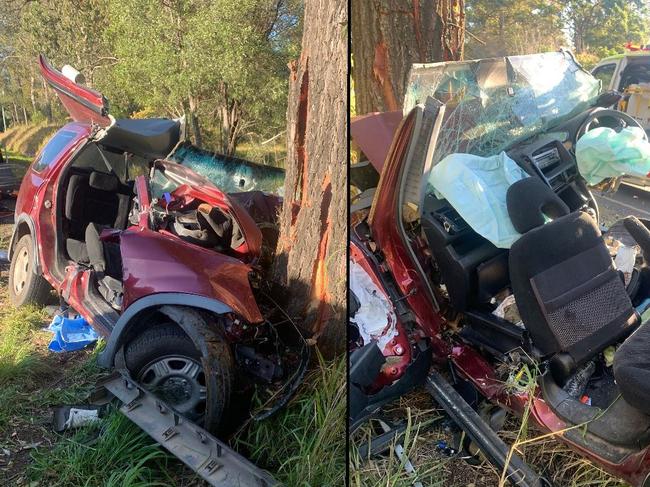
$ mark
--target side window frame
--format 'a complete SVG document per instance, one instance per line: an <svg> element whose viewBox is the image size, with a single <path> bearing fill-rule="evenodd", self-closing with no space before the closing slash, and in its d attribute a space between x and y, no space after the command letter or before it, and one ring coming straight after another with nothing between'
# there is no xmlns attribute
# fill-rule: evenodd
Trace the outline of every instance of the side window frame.
<svg viewBox="0 0 650 487"><path fill-rule="evenodd" d="M607 84L607 86L602 86L602 90L609 90L609 87L616 73L617 67L617 62L612 62L598 66L593 70L591 74L602 82L602 79L598 77L598 71L605 71L606 68L611 68L611 75Z"/></svg>
<svg viewBox="0 0 650 487"><path fill-rule="evenodd" d="M38 154L30 166L31 170L38 174L40 174L47 170L59 157L61 154L77 141L78 137L78 133L71 130L62 129L52 136L52 137L45 145ZM44 155L49 146L59 139L63 139L64 136L69 137L65 144L60 147L47 163L43 164L42 161Z"/></svg>

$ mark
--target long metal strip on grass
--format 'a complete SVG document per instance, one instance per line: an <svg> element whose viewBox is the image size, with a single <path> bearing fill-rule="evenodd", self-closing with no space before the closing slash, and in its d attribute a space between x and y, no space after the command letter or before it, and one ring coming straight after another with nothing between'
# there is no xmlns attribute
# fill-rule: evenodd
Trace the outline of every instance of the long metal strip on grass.
<svg viewBox="0 0 650 487"><path fill-rule="evenodd" d="M509 455L510 449L478 414L446 380L437 372L433 370L427 378L425 385L427 390L461 429L477 444L484 455L488 458L491 463L501 470L506 468L507 478L512 484L518 487L542 487L550 485L548 481L540 476L525 462L516 454Z"/></svg>
<svg viewBox="0 0 650 487"><path fill-rule="evenodd" d="M259 468L225 444L197 425L175 412L169 406L126 376L116 372L98 385L104 388L122 402L121 412L211 485L221 487L268 487L281 485L269 473Z"/></svg>

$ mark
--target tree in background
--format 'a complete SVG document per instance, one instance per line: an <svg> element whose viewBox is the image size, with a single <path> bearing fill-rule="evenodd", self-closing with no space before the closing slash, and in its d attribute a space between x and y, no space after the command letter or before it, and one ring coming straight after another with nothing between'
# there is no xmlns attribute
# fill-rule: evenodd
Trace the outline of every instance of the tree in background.
<svg viewBox="0 0 650 487"><path fill-rule="evenodd" d="M650 17L646 0L543 0L466 0L467 30L467 58L481 58L493 56L524 54L556 50L561 47L571 48L586 67L590 67L603 57L624 51L624 45L628 42L644 44L650 42Z"/></svg>
<svg viewBox="0 0 650 487"><path fill-rule="evenodd" d="M346 301L347 185L346 174L347 148L343 141L347 140L347 32L348 24L346 0L306 0L301 54L298 60L291 64L287 118L287 171L285 183L285 195L281 218L281 229L273 272L275 280L287 287L287 295L291 296L289 314L304 318L303 325L315 332L323 352L327 355L343 351L345 346Z"/></svg>
<svg viewBox="0 0 650 487"><path fill-rule="evenodd" d="M459 60L463 58L465 19L464 0L378 0L374 1L356 1L351 4L352 54L354 64L352 74L354 80L356 115L377 111L393 111L402 107L408 73L413 63Z"/></svg>
<svg viewBox="0 0 650 487"><path fill-rule="evenodd" d="M647 3L643 0L569 0L563 3L564 8L563 13L565 25L568 27L576 54L590 52L599 57L609 55L623 51L623 46L628 42L645 44L649 42L648 36L650 32L649 24L650 18Z"/></svg>
<svg viewBox="0 0 650 487"><path fill-rule="evenodd" d="M559 4L543 0L466 0L467 33L466 58L473 59L519 54L528 54L556 50L566 44L562 26L562 8Z"/></svg>
<svg viewBox="0 0 650 487"><path fill-rule="evenodd" d="M273 40L279 34L276 22L281 19L287 3L280 1L243 0L236 2L225 0L208 1L186 0L166 1L154 0L111 0L110 5L110 36L119 62L113 71L112 83L131 99L137 98L151 108L186 115L196 144L201 146L202 140L199 118L220 120L218 130L221 152L232 155L245 132L262 121L278 130L285 120L282 115L286 96L287 52Z"/></svg>
<svg viewBox="0 0 650 487"><path fill-rule="evenodd" d="M82 2L71 0L42 0L38 2L8 1L0 1L0 43L7 52L0 59L0 74L6 94L28 110L30 119L63 115L57 103L50 103L50 93L42 83L36 62L38 53L45 53L57 67L70 63L84 74L89 85L103 92L111 102L111 113L117 116L186 116L192 137L199 145L206 140L226 154L233 154L241 140L253 134L266 139L283 130L285 125L288 61L296 56L301 28L302 4L301 0L141 0L89 0Z"/></svg>

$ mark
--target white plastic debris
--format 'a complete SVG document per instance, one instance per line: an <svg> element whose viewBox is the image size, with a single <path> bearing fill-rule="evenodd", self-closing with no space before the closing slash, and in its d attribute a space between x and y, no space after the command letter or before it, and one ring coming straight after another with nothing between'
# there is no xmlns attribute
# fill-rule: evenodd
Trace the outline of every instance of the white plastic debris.
<svg viewBox="0 0 650 487"><path fill-rule="evenodd" d="M493 312L494 315L502 319L505 319L505 312L507 308L515 303L515 299L514 294L510 294L504 299L501 302L498 306Z"/></svg>
<svg viewBox="0 0 650 487"><path fill-rule="evenodd" d="M626 287L630 282L636 259L637 250L636 246L628 246L622 245L618 248L615 260L615 264L617 269L623 272Z"/></svg>
<svg viewBox="0 0 650 487"><path fill-rule="evenodd" d="M77 70L73 67L69 65L64 65L62 68L61 73L67 78L73 82L79 84L85 84L85 77Z"/></svg>
<svg viewBox="0 0 650 487"><path fill-rule="evenodd" d="M65 429L72 429L77 428L99 421L99 411L96 409L85 409L71 408L69 412L68 418L65 424Z"/></svg>
<svg viewBox="0 0 650 487"><path fill-rule="evenodd" d="M362 266L351 260L350 265L350 288L360 303L360 307L354 315L350 317L350 321L356 324L365 343L376 339L381 350L398 334L395 326L397 321L392 304L384 292L372 280Z"/></svg>

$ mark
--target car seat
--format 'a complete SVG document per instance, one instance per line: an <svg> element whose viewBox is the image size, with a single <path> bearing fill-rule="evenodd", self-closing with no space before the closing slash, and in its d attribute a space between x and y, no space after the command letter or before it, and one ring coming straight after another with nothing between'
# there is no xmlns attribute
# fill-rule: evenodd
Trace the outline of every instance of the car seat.
<svg viewBox="0 0 650 487"><path fill-rule="evenodd" d="M507 208L514 227L522 236L511 246L509 258L511 284L520 314L536 348L546 357L550 358L551 372L560 385L581 365L608 346L621 340L634 330L639 320L626 291L622 278L616 270L596 223L592 217L580 211L570 213L566 204L539 178L527 178L513 184L507 192Z"/></svg>
<svg viewBox="0 0 650 487"><path fill-rule="evenodd" d="M122 277L123 279L122 260L119 244L112 242L102 240L100 236L102 231L107 227L92 223L86 227L85 239L89 262L90 266L94 269L99 292L106 300L110 304L117 309L121 308L123 290Z"/></svg>
<svg viewBox="0 0 650 487"><path fill-rule="evenodd" d="M89 224L93 223L112 228L122 229L126 228L131 195L130 187L121 184L115 175L94 171L88 174L75 174L70 177L65 198L64 216L69 221L69 229L66 241L66 249L69 256L73 261L85 264L89 262L89 258L85 240L85 233Z"/></svg>

